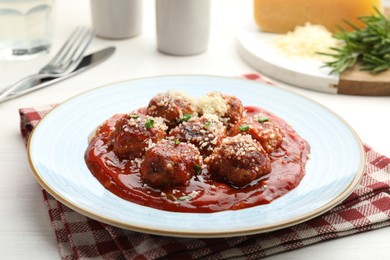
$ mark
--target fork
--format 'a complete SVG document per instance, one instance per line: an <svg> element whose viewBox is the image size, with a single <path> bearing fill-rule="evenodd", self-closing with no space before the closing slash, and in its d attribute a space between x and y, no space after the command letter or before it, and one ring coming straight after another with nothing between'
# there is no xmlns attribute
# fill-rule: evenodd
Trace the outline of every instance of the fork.
<svg viewBox="0 0 390 260"><path fill-rule="evenodd" d="M60 77L69 73L75 70L81 61L83 57L83 55L94 36L94 31L91 29L83 27L77 27L70 36L53 58L36 74L26 77L12 85L4 89L0 93L0 101L4 99L13 92L18 89L23 89L31 87L31 83L27 85L26 82L37 82L41 79L48 78L55 78Z"/></svg>

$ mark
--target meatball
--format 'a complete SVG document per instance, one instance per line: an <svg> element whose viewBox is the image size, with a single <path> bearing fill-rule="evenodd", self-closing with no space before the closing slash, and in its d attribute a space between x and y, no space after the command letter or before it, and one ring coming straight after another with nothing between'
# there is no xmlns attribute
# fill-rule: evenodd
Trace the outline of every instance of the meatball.
<svg viewBox="0 0 390 260"><path fill-rule="evenodd" d="M183 119L184 116L196 114L196 107L193 101L188 97L178 92L170 91L165 93L161 93L152 98L149 103L146 109L146 114L151 116L160 117L164 118L168 127L171 128L177 126Z"/></svg>
<svg viewBox="0 0 390 260"><path fill-rule="evenodd" d="M187 122L182 123L173 129L171 131L169 135L173 137L176 140L183 142L188 142L194 144L199 150L202 156L207 156L211 154L215 147L221 145L222 139L226 137L226 129L222 122L218 120L218 118L216 115L206 114L201 117L194 117L190 118Z"/></svg>
<svg viewBox="0 0 390 260"><path fill-rule="evenodd" d="M252 117L246 117L241 120L232 127L229 132L229 135L233 136L239 134L247 134L251 135L253 139L257 140L266 151L267 153L271 153L281 146L284 136L281 130L270 121L266 115L262 113L258 113Z"/></svg>
<svg viewBox="0 0 390 260"><path fill-rule="evenodd" d="M244 108L241 101L237 97L223 94L219 92L212 92L207 94L207 96L199 98L198 103L198 112L201 114L216 114L224 123L228 129L231 127L243 117L244 112Z"/></svg>
<svg viewBox="0 0 390 260"><path fill-rule="evenodd" d="M198 150L194 145L186 143L172 141L174 140L164 139L147 150L144 161L142 162L140 171L142 180L146 183L153 187L160 188L164 187L183 186L187 185L192 176L201 172L202 158Z"/></svg>
<svg viewBox="0 0 390 260"><path fill-rule="evenodd" d="M259 178L271 172L271 162L264 149L249 135L242 135L240 134L233 137L228 137L223 140L221 146L217 147L209 157L205 161L211 174L217 179L220 179L229 183L237 187L242 187Z"/></svg>
<svg viewBox="0 0 390 260"><path fill-rule="evenodd" d="M149 147L150 143L155 143L166 137L167 126L165 124L162 118L158 118L139 114L126 114L116 122L115 129L112 134L113 142L113 152L119 157L123 159L133 159L143 156L147 147Z"/></svg>

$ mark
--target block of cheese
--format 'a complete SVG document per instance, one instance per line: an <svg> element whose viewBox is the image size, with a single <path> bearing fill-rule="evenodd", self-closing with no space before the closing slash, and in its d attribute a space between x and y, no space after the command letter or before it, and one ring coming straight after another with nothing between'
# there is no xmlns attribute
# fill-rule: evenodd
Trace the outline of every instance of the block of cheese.
<svg viewBox="0 0 390 260"><path fill-rule="evenodd" d="M255 21L262 31L280 33L285 33L294 30L295 26L304 25L308 22L325 26L330 31L335 33L338 29L338 24L350 30L343 21L347 20L358 26L364 25L357 18L360 16L371 15L375 13L374 7L381 11L383 10L382 0L254 0L254 13Z"/></svg>

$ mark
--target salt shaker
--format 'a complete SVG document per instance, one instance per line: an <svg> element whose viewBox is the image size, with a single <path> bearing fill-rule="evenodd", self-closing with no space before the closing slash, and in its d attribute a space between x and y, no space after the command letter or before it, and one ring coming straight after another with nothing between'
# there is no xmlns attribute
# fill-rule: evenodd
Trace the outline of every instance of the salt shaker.
<svg viewBox="0 0 390 260"><path fill-rule="evenodd" d="M123 39L133 37L141 33L142 21L142 0L90 0L91 6L92 23L97 36L104 38L115 39Z"/></svg>
<svg viewBox="0 0 390 260"><path fill-rule="evenodd" d="M166 54L182 56L198 54L204 52L207 48L209 39L210 23L210 0L156 0L156 19L157 41L158 50Z"/></svg>

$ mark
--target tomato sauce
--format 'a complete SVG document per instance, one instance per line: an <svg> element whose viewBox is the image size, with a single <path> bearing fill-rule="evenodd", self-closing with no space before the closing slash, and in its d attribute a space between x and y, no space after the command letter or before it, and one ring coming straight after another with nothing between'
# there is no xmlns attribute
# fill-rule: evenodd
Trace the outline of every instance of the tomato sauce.
<svg viewBox="0 0 390 260"><path fill-rule="evenodd" d="M292 129L290 125L280 118L267 111L257 107L245 107L248 117L260 112L267 115L272 122L284 133L284 139L281 147L269 154L271 161L272 169L271 173L240 188L233 187L225 183L219 182L211 178L206 168L199 174L192 177L188 186L158 189L149 186L143 183L140 176L140 160L128 160L118 158L112 149L110 136L116 121L122 116L118 114L109 119L100 126L90 141L85 153L85 162L92 173L104 187L121 198L137 204L168 211L179 212L207 213L228 210L237 210L269 203L287 193L299 184L305 173L305 166L310 150L309 144Z"/></svg>

